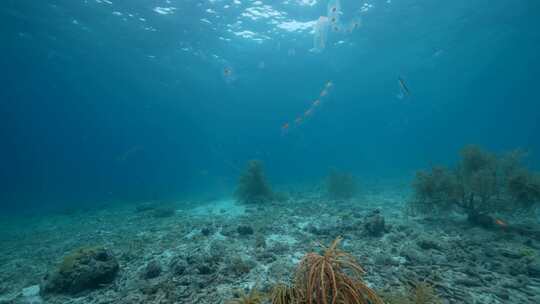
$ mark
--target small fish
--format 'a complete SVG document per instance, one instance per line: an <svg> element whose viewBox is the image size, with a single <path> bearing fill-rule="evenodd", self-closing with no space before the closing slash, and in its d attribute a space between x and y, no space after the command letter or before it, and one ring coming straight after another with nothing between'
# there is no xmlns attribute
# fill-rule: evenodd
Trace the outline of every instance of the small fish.
<svg viewBox="0 0 540 304"><path fill-rule="evenodd" d="M320 93L320 97L325 97L328 93L329 92L325 89Z"/></svg>
<svg viewBox="0 0 540 304"><path fill-rule="evenodd" d="M509 225L505 222L499 219L496 219L495 221L495 225L496 224L499 226L504 228L508 226Z"/></svg>
<svg viewBox="0 0 540 304"><path fill-rule="evenodd" d="M332 81L328 81L326 84L326 88L329 88L333 86L333 82Z"/></svg>
<svg viewBox="0 0 540 304"><path fill-rule="evenodd" d="M305 117L307 117L311 115L313 111L313 109L311 108L307 110L304 114Z"/></svg>
<svg viewBox="0 0 540 304"><path fill-rule="evenodd" d="M320 100L318 99L316 100L312 103L313 108L314 107L316 107L320 105Z"/></svg>
<svg viewBox="0 0 540 304"><path fill-rule="evenodd" d="M289 127L289 123L288 122L284 124L281 129L284 133L288 131Z"/></svg>
<svg viewBox="0 0 540 304"><path fill-rule="evenodd" d="M295 123L297 124L301 124L303 120L302 117L299 117L295 119Z"/></svg>
<svg viewBox="0 0 540 304"><path fill-rule="evenodd" d="M398 77L398 80L401 91L404 96L406 96L410 95L410 92L408 88L403 79L404 78Z"/></svg>

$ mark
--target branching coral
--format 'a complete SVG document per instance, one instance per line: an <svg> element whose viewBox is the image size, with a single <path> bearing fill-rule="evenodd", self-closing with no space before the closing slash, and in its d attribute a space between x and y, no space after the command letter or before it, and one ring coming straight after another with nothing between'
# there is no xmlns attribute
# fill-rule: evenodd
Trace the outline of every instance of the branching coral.
<svg viewBox="0 0 540 304"><path fill-rule="evenodd" d="M335 199L349 199L353 197L356 193L358 189L357 184L355 178L351 174L340 172L336 170L332 170L327 178L326 183L327 191L330 198Z"/></svg>
<svg viewBox="0 0 540 304"><path fill-rule="evenodd" d="M396 292L384 295L383 293L383 298L386 304L442 304L442 301L436 293L434 289L431 285L427 283L422 282L415 284L415 286L404 293L402 292Z"/></svg>
<svg viewBox="0 0 540 304"><path fill-rule="evenodd" d="M263 301L263 295L259 292L258 291L256 287L255 287L251 289L251 291L247 295L242 289L239 293L238 297L233 299L226 302L228 304L261 304Z"/></svg>
<svg viewBox="0 0 540 304"><path fill-rule="evenodd" d="M294 286L289 286L282 283L277 283L272 289L270 295L270 299L272 304L301 304L305 303L304 300L304 296L301 291Z"/></svg>
<svg viewBox="0 0 540 304"><path fill-rule="evenodd" d="M252 160L248 162L248 166L245 172L240 176L237 189L236 190L235 195L238 200L244 203L259 203L268 201L273 198L273 193L267 181L263 171L262 163L257 160Z"/></svg>
<svg viewBox="0 0 540 304"><path fill-rule="evenodd" d="M368 287L362 279L364 272L362 268L356 261L353 256L339 249L338 246L342 239L337 237L329 247L325 247L322 255L315 253L309 253L304 256L299 265L295 278L295 286L301 290L305 296L305 302L309 304L334 304L338 303L343 304L383 304L382 300L377 296L375 292Z"/></svg>
<svg viewBox="0 0 540 304"><path fill-rule="evenodd" d="M487 215L491 213L504 212L513 212L530 208L540 201L540 178L526 169L521 163L523 154L515 151L502 156L497 156L483 150L476 146L467 146L461 152L461 159L457 167L452 170L445 169L441 167L433 167L430 172L422 171L418 172L413 183L415 195L411 205L414 209L420 212L446 212L454 210L466 213L471 222L485 224L493 224Z"/></svg>

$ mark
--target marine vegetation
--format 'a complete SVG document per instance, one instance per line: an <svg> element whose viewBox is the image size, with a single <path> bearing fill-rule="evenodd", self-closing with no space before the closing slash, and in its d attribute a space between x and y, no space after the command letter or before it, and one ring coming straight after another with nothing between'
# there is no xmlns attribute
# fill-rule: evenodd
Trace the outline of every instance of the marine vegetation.
<svg viewBox="0 0 540 304"><path fill-rule="evenodd" d="M238 297L233 299L226 302L228 304L259 304L263 302L263 295L258 291L256 287L255 287L250 290L249 294L246 294L242 289L239 293Z"/></svg>
<svg viewBox="0 0 540 304"><path fill-rule="evenodd" d="M326 183L327 193L331 199L344 199L344 200L352 198L358 191L358 187L354 176L348 173L340 172L334 169L333 168L327 178Z"/></svg>
<svg viewBox="0 0 540 304"><path fill-rule="evenodd" d="M250 160L246 169L241 175L239 179L237 188L235 192L235 196L237 200L243 203L262 203L267 202L273 199L273 193L270 186L265 177L262 164L259 160Z"/></svg>
<svg viewBox="0 0 540 304"><path fill-rule="evenodd" d="M527 211L535 207L540 200L540 179L538 174L530 172L522 163L523 153L515 151L499 156L483 150L477 146L470 145L463 148L461 152L461 159L456 167L451 169L435 166L429 171L418 171L413 184L414 198L410 204L412 209L421 213L432 213L447 214L452 211L456 211L466 214L470 222L484 226L492 226L498 222L490 216L494 214L507 214Z"/></svg>
<svg viewBox="0 0 540 304"><path fill-rule="evenodd" d="M289 286L283 283L277 283L272 289L270 296L270 300L272 304L300 304L304 303L304 296L299 289L294 286Z"/></svg>
<svg viewBox="0 0 540 304"><path fill-rule="evenodd" d="M342 239L338 236L329 247L325 247L322 255L314 252L306 254L301 261L297 270L295 277L295 287L301 290L306 304L334 304L338 303L343 304L383 304L382 299L378 297L376 293L366 285L362 278L365 272L352 255L339 249L338 246Z"/></svg>
<svg viewBox="0 0 540 304"><path fill-rule="evenodd" d="M442 304L442 300L440 298L436 293L433 287L429 283L421 282L416 284L406 292L397 292L386 294L382 294L382 298L383 298L386 304Z"/></svg>

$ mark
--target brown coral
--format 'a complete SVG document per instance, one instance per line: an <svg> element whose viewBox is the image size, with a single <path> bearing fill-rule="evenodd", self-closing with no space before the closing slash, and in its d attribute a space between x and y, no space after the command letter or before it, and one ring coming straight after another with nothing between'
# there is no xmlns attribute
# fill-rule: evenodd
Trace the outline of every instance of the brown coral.
<svg viewBox="0 0 540 304"><path fill-rule="evenodd" d="M235 192L235 196L240 202L247 203L260 203L268 201L273 198L273 193L268 183L264 174L262 163L257 160L250 160L248 164L247 168L240 177L238 182L238 186Z"/></svg>
<svg viewBox="0 0 540 304"><path fill-rule="evenodd" d="M289 286L282 283L277 283L272 289L270 295L270 299L272 304L300 304L304 303L304 296L299 289L294 286Z"/></svg>
<svg viewBox="0 0 540 304"><path fill-rule="evenodd" d="M247 295L242 289L239 293L238 297L235 298L226 302L228 304L261 304L263 300L263 295L258 291L256 287L254 287L251 290Z"/></svg>
<svg viewBox="0 0 540 304"><path fill-rule="evenodd" d="M352 174L341 172L333 169L327 178L326 183L327 190L328 194L331 199L339 199L346 200L351 198L357 193L358 189L356 180Z"/></svg>
<svg viewBox="0 0 540 304"><path fill-rule="evenodd" d="M540 179L521 164L523 153L516 151L500 156L485 151L476 146L467 146L461 152L461 160L454 170L449 170L439 167L433 167L431 172L419 171L413 184L415 197L410 206L412 210L424 213L457 211L466 213L470 222L488 227L494 226L495 221L488 215L494 213L509 212L517 212L530 208L540 201Z"/></svg>
<svg viewBox="0 0 540 304"><path fill-rule="evenodd" d="M365 273L361 266L357 263L353 256L339 249L338 246L343 238L337 237L329 247L325 247L322 255L315 253L307 253L301 261L296 273L295 284L305 294L305 302L309 304L334 304L338 303L343 304L383 304L382 300L377 296L375 292L368 287L362 279L363 274Z"/></svg>
<svg viewBox="0 0 540 304"><path fill-rule="evenodd" d="M383 294L383 298L386 304L442 304L442 300L440 298L436 293L433 287L429 284L424 282L416 283L415 286L405 292L396 292L385 294Z"/></svg>

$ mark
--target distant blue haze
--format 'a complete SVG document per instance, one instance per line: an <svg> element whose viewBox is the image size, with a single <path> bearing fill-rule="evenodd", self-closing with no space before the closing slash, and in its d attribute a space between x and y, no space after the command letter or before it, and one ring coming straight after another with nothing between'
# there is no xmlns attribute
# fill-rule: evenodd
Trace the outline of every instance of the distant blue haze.
<svg viewBox="0 0 540 304"><path fill-rule="evenodd" d="M309 29L299 33L273 29L266 22L259 30L271 37L259 43L230 33L228 26L251 1L234 8L233 2L171 1L177 9L171 15L156 14L152 8L166 5L165 1L123 1L106 5L95 1L5 0L0 5L0 119L0 209L2 213L95 206L104 203L211 199L232 194L238 174L247 160L255 158L263 160L269 179L278 188L320 182L332 166L356 174L362 183L411 178L414 171L434 163L451 164L464 144L474 143L499 152L521 147L531 152L528 164L540 170L540 1L466 0L449 1L413 0L371 1L373 8L362 16L362 28L349 35L332 35L323 53L310 52L314 42ZM301 125L282 135L281 126L304 112L329 80L335 84L323 106ZM315 20L326 11L326 1L312 6L296 6L263 0L298 20ZM112 11L135 14L156 31L145 30L129 16L125 21ZM412 95L398 100L398 76L404 78ZM357 10L355 2L343 0L344 13ZM260 23L242 23L256 33ZM223 74L224 68L231 68L234 80ZM210 27L199 19L212 17ZM205 12L211 7L217 14Z"/></svg>

